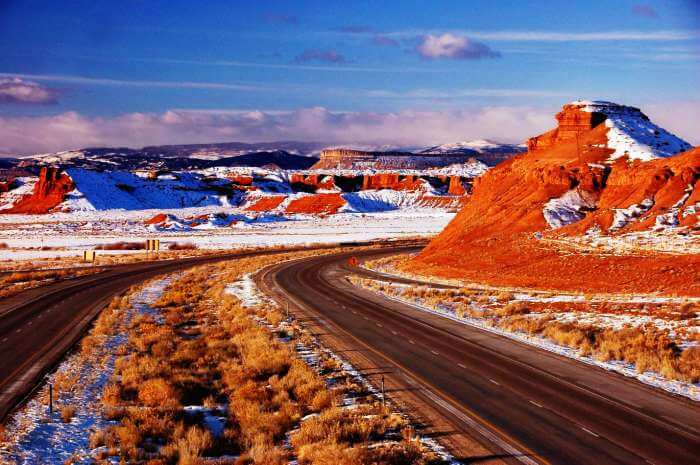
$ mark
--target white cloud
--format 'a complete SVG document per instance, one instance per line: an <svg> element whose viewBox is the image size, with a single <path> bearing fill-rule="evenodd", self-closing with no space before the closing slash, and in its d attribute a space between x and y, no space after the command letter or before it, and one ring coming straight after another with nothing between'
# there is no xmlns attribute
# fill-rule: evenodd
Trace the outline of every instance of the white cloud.
<svg viewBox="0 0 700 465"><path fill-rule="evenodd" d="M473 40L466 37L458 36L450 33L446 33L438 36L429 34L422 37L422 41L415 49L418 54L422 57L428 59L450 58L451 59L477 59L498 57L500 55L485 44Z"/></svg>
<svg viewBox="0 0 700 465"><path fill-rule="evenodd" d="M17 77L8 77L10 78L0 79L0 104L7 103L32 104L48 104L56 102L56 92L35 82L23 80Z"/></svg>
<svg viewBox="0 0 700 465"><path fill-rule="evenodd" d="M147 145L194 143L205 142L294 140L352 144L429 145L475 138L487 138L505 142L520 142L555 126L554 114L559 109L523 106L487 106L447 110L424 111L410 110L383 113L365 112L334 112L322 107L302 108L292 111L186 110L171 110L161 114L143 113L132 113L113 118L89 118L74 112L42 117L0 117L0 153L13 154L28 154L80 148L88 146L126 146L139 147ZM656 122L692 143L698 144L699 101L688 103L646 106L643 110Z"/></svg>

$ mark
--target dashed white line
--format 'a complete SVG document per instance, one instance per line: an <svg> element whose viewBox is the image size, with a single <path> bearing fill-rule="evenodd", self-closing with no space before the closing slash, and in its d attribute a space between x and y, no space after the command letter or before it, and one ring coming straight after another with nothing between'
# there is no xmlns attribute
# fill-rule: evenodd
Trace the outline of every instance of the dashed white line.
<svg viewBox="0 0 700 465"><path fill-rule="evenodd" d="M391 331L393 335L398 335L398 333L397 332L392 330L393 331Z"/></svg>
<svg viewBox="0 0 700 465"><path fill-rule="evenodd" d="M414 345L416 344L415 341L414 341L411 339L409 339L409 343Z"/></svg>
<svg viewBox="0 0 700 465"><path fill-rule="evenodd" d="M461 363L456 364L461 368L466 369L466 366L463 364Z"/></svg>
<svg viewBox="0 0 700 465"><path fill-rule="evenodd" d="M5 342L9 339L6 337L2 339L2 342Z"/></svg>
<svg viewBox="0 0 700 465"><path fill-rule="evenodd" d="M585 427L581 426L581 429L591 435L597 438L600 436L594 432L590 430Z"/></svg>
<svg viewBox="0 0 700 465"><path fill-rule="evenodd" d="M534 405L538 407L543 408L543 405L540 404L532 400L529 401L529 402Z"/></svg>
<svg viewBox="0 0 700 465"><path fill-rule="evenodd" d="M499 385L501 384L496 381L492 379L489 379L490 382L496 385L498 385L501 386Z"/></svg>
<svg viewBox="0 0 700 465"><path fill-rule="evenodd" d="M431 350L431 354L432 353L435 355L439 355L439 353L437 351L433 350Z"/></svg>
<svg viewBox="0 0 700 465"><path fill-rule="evenodd" d="M374 323L377 325L375 326L382 327L383 327L383 325L379 323Z"/></svg>

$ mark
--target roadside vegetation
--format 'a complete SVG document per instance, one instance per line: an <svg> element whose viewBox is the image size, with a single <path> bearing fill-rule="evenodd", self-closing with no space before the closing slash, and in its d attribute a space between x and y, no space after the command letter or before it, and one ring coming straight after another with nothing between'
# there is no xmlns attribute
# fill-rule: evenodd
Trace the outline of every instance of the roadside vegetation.
<svg viewBox="0 0 700 465"><path fill-rule="evenodd" d="M300 464L385 464L390 465L439 463L440 459L413 436L409 421L383 404L332 354L316 350L303 361L298 350L313 346L313 339L299 324L287 320L273 303L247 307L236 297L225 292L225 283L234 282L244 275L282 259L278 256L245 259L196 268L171 284L153 306L159 311L136 317L128 327L128 340L116 361L114 375L102 393L103 414L115 423L93 433L89 441L98 464L117 459L128 463L167 464L286 464L295 459Z"/></svg>

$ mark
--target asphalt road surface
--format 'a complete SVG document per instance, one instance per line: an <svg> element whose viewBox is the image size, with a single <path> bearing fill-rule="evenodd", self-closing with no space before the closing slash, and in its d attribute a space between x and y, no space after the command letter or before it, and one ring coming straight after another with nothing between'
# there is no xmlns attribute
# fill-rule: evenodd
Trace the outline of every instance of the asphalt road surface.
<svg viewBox="0 0 700 465"><path fill-rule="evenodd" d="M345 265L352 254L334 254L285 263L264 271L256 279L282 292L296 310L316 315L328 330L341 334L360 350L371 351L395 372L414 380L427 402L444 413L455 429L469 432L492 451L512 463L591 464L649 464L687 465L700 463L700 408L696 402L668 394L631 379L418 309L355 287L345 277L358 270ZM365 258L382 252L370 251L355 255Z"/></svg>

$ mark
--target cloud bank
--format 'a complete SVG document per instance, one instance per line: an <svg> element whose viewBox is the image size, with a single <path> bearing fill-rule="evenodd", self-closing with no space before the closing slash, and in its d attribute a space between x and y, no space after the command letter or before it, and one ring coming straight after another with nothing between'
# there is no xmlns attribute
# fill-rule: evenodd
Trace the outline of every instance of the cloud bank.
<svg viewBox="0 0 700 465"><path fill-rule="evenodd" d="M112 118L90 118L75 112L67 112L47 117L0 117L0 154L21 155L97 146L122 146L141 147L147 145L240 141L250 142L280 140L323 141L332 144L380 144L413 146L430 145L476 138L487 138L505 142L521 142L555 126L554 115L558 109L524 106L486 106L451 110L420 111L412 110L380 113L370 112L334 112L322 107L302 108L291 111L183 110L172 110L161 113L131 113ZM652 120L694 144L700 143L700 101L675 104L646 106L643 110Z"/></svg>
<svg viewBox="0 0 700 465"><path fill-rule="evenodd" d="M18 78L6 78L0 80L0 104L5 104L9 103L18 104L51 104L57 102L57 94L54 90L32 81L29 81Z"/></svg>

